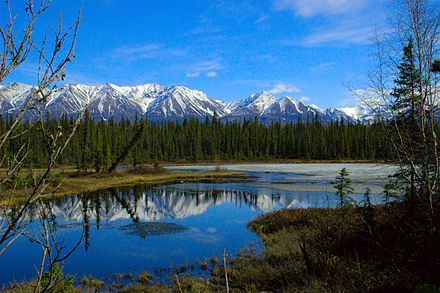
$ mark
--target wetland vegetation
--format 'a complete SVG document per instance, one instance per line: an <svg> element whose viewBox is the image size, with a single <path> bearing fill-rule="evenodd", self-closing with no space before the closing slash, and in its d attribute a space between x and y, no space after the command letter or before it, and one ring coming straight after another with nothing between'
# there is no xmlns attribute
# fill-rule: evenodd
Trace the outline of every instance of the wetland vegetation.
<svg viewBox="0 0 440 293"><path fill-rule="evenodd" d="M155 184L166 183L185 180L186 181L211 180L225 178L239 178L243 177L243 173L224 170L213 170L209 172L171 171L161 167L146 167L116 171L110 174L106 173L79 173L73 168L62 167L53 169L47 179L48 185L47 190L55 197L62 197L70 195L80 194L93 191L124 186L133 186L139 184ZM32 188L37 178L45 171L41 169L24 170L10 181L16 183L15 186L4 184L8 188L13 188L13 196L9 200L9 204L16 204L25 200L28 193ZM6 174L6 170L2 170L0 173Z"/></svg>
<svg viewBox="0 0 440 293"><path fill-rule="evenodd" d="M0 233L1 281L5 292L66 292L89 291L152 292L360 292L440 292L440 181L438 100L440 11L437 1L407 0L398 2L391 27L383 38L376 36L374 70L370 75L372 96L365 97L379 110L372 123L363 124L340 120L322 123L317 116L287 124L276 121L267 126L257 119L222 122L214 115L205 119L185 118L178 122L151 122L143 118L93 121L86 107L75 118L64 116L53 119L45 113L58 81L64 80L66 63L73 61L75 42L82 13L66 32L54 30L54 50L46 50L46 41L38 48L34 42L34 23L52 2L40 1L38 6L29 1L24 4L27 19L17 35L12 14L2 30L4 52L0 68L0 83L36 50L39 56L38 83L16 114L0 118ZM371 165L362 165L354 175L344 166L330 177L308 174L308 166L301 165L267 167L259 172L247 171L247 176L238 181L228 178L242 175L219 168L210 172L170 171L159 166L161 160L176 162L263 160L354 160L393 161L395 170L373 181L365 183ZM73 165L76 171L56 170L57 165ZM131 170L116 171L123 163L133 166ZM317 165L319 172L332 170L332 166ZM377 188L358 192L373 182ZM204 182L215 178L226 178L219 182ZM137 167L154 162L154 168ZM160 184L122 187L142 183ZM300 172L289 170L304 167ZM10 12L10 1L5 1Z"/></svg>

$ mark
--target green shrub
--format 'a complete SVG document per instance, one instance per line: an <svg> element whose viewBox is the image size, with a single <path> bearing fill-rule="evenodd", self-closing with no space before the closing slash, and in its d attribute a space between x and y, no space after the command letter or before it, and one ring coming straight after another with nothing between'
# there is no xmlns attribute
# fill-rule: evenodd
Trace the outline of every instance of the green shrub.
<svg viewBox="0 0 440 293"><path fill-rule="evenodd" d="M66 292L70 291L74 289L72 285L75 279L75 275L72 276L68 275L64 276L63 271L63 265L59 266L58 262L53 264L52 270L52 274L49 272L45 272L41 278L40 287L41 289L45 289L45 292Z"/></svg>

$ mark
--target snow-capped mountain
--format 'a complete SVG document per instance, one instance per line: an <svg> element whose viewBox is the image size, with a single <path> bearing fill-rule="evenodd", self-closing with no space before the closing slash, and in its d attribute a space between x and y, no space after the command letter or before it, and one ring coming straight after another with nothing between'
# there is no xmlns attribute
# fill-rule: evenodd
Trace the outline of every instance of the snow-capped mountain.
<svg viewBox="0 0 440 293"><path fill-rule="evenodd" d="M223 120L237 120L258 118L265 123L270 123L275 120L284 123L296 122L300 117L305 122L308 116L312 119L316 117L323 122L338 121L342 118L346 121L356 121L369 122L375 119L374 111L366 107L361 106L338 109L331 107L327 109L321 109L315 105L308 105L301 101L290 97L277 98L265 92L254 94L247 98L227 103L211 99L208 95L198 90L194 90L181 86L168 87L154 83L136 86L118 86L109 83L105 85L90 86L79 84L67 84L57 89L48 97L46 108L51 117L58 117L64 114L68 116L76 115L87 105L90 117L97 120L102 119L107 120L111 118L119 120L123 117L134 121L135 117L146 117L153 121L161 121L165 120L180 121L186 118L195 117L201 119L215 115ZM0 86L0 115L15 115L29 98L36 89L32 86L15 82Z"/></svg>
<svg viewBox="0 0 440 293"><path fill-rule="evenodd" d="M90 98L90 104L88 108L90 115L93 119L108 119L112 117L117 120L119 120L123 117L133 120L137 114L141 116L144 112L144 106L133 98L127 98L126 93L119 90L120 88L111 84L106 85L97 87Z"/></svg>
<svg viewBox="0 0 440 293"><path fill-rule="evenodd" d="M321 120L328 122L329 121L339 121L342 119L344 119L344 121L348 121L353 122L357 119L341 110L333 107L330 107L326 109L321 111L321 113L323 118Z"/></svg>
<svg viewBox="0 0 440 293"><path fill-rule="evenodd" d="M51 113L64 113L75 114L80 112L90 101L92 94L96 87L81 85L65 85L57 91L52 95L50 100L47 106L48 111Z"/></svg>
<svg viewBox="0 0 440 293"><path fill-rule="evenodd" d="M300 118L304 121L307 117L308 114L312 114L312 118L316 114L316 110L310 107L308 107L302 102L292 98L288 97L284 97L277 101L268 108L262 115L262 120L266 122L275 121L281 120L283 122L287 122L296 121Z"/></svg>
<svg viewBox="0 0 440 293"><path fill-rule="evenodd" d="M385 113L380 113L380 111L381 107L377 106L378 107L362 105L356 105L358 106L340 108L339 110L343 112L347 115L351 117L355 120L361 121L364 123L368 123L378 119L379 114L383 115Z"/></svg>
<svg viewBox="0 0 440 293"><path fill-rule="evenodd" d="M261 118L265 123L271 123L271 121L280 121L283 123L297 122L300 118L304 122L308 119L306 118L315 119L316 116L320 121L328 123L328 122L336 120L340 120L342 118L346 121L350 121L354 120L343 112L336 109L332 107L324 110L320 109L316 106L310 106L299 100L291 98L286 96L279 100L274 103L269 107L262 113Z"/></svg>
<svg viewBox="0 0 440 293"><path fill-rule="evenodd" d="M22 106L26 99L28 97L31 95L33 87L28 85L23 84L16 82L4 85L0 88L0 108L2 112L11 111Z"/></svg>
<svg viewBox="0 0 440 293"><path fill-rule="evenodd" d="M227 108L229 113L223 119L235 120L239 120L244 118L249 119L256 117L260 117L266 109L276 102L277 100L276 98L265 92L254 94L249 97L249 98L242 100L232 102L227 104Z"/></svg>
<svg viewBox="0 0 440 293"><path fill-rule="evenodd" d="M205 118L207 115L211 117L215 114L220 117L225 115L224 106L220 103L213 100L203 92L196 90L191 90L182 86L174 86L162 92L151 104L148 108L148 119L155 120L181 120L185 117Z"/></svg>

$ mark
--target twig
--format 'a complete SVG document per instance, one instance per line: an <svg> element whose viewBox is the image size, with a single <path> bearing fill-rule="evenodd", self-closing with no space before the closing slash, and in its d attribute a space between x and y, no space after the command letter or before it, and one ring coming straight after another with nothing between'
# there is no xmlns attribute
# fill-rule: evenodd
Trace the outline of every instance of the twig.
<svg viewBox="0 0 440 293"><path fill-rule="evenodd" d="M226 259L226 253L224 248L223 258L224 266L225 275L226 287L226 292L229 293L229 289L228 276L227 272Z"/></svg>
<svg viewBox="0 0 440 293"><path fill-rule="evenodd" d="M178 276L177 277L177 273L175 276L177 285L180 293L183 293L183 291L182 291Z"/></svg>

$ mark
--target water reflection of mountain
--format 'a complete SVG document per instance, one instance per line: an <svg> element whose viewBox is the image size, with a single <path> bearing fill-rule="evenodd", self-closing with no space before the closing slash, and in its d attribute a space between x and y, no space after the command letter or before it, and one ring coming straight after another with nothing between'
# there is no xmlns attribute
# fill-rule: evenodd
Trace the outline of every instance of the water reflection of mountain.
<svg viewBox="0 0 440 293"><path fill-rule="evenodd" d="M131 188L116 189L97 192L84 195L70 197L56 203L53 210L55 215L66 221L82 221L86 209L88 220L107 221L114 221L120 219L132 219L136 221L157 221L165 219L180 219L204 213L212 206L226 203L230 203L240 206L246 206L260 213L268 212L279 206L285 207L300 204L297 197L290 198L259 189L255 189L230 185L220 187L208 184L179 184L181 185L166 186L151 188L144 186L138 186Z"/></svg>

